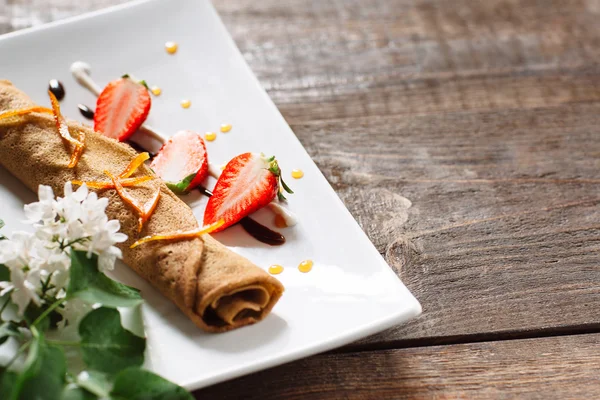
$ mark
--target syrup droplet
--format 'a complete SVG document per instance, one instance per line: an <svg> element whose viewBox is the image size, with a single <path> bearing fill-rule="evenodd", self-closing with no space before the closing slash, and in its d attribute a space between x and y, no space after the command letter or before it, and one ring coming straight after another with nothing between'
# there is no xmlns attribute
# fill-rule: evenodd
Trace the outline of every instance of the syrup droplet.
<svg viewBox="0 0 600 400"><path fill-rule="evenodd" d="M282 271L283 273L284 268L280 265L274 264L276 265L271 265L268 270L270 274L276 275L281 273Z"/></svg>
<svg viewBox="0 0 600 400"><path fill-rule="evenodd" d="M81 104L78 104L78 108L81 114L86 118L92 120L94 119L94 111L85 105Z"/></svg>
<svg viewBox="0 0 600 400"><path fill-rule="evenodd" d="M215 132L206 132L205 135L205 140L209 141L213 141L215 140L217 135L216 134Z"/></svg>
<svg viewBox="0 0 600 400"><path fill-rule="evenodd" d="M185 100L181 100L180 104L182 108L186 109L191 107L191 101L188 99L183 99Z"/></svg>
<svg viewBox="0 0 600 400"><path fill-rule="evenodd" d="M157 86L153 86L151 89L152 94L156 96L160 96L162 92L162 90L161 88Z"/></svg>
<svg viewBox="0 0 600 400"><path fill-rule="evenodd" d="M224 133L225 133L229 132L232 128L232 125L230 124L222 124L220 128L220 131Z"/></svg>
<svg viewBox="0 0 600 400"><path fill-rule="evenodd" d="M274 222L275 226L279 228L284 228L288 227L288 226L285 219L282 215L278 214L275 217Z"/></svg>
<svg viewBox="0 0 600 400"><path fill-rule="evenodd" d="M176 53L178 49L178 45L177 43L172 41L169 41L165 43L165 50L170 54L174 54Z"/></svg>
<svg viewBox="0 0 600 400"><path fill-rule="evenodd" d="M313 264L314 264L312 260L305 260L301 262L298 267L298 270L303 273L307 273L312 270Z"/></svg>
<svg viewBox="0 0 600 400"><path fill-rule="evenodd" d="M62 83L56 79L51 79L49 83L48 89L52 92L57 99L57 100L61 101L65 96L65 91L64 87Z"/></svg>
<svg viewBox="0 0 600 400"><path fill-rule="evenodd" d="M304 176L304 172L302 170L298 169L293 169L291 173L291 176L296 179L300 179Z"/></svg>

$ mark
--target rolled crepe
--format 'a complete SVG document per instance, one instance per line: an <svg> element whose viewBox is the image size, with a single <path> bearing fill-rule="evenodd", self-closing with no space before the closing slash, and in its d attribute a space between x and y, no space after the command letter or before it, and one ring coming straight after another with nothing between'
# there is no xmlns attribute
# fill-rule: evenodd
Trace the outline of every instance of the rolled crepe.
<svg viewBox="0 0 600 400"><path fill-rule="evenodd" d="M125 189L143 204L160 188L161 197L157 207L141 233L137 232L138 216L120 197L115 190L98 191L99 196L108 198L109 202L106 212L109 218L120 220L122 232L128 235L128 241L120 245L125 263L159 290L182 310L199 327L208 332L222 332L260 321L268 314L283 293L284 288L280 282L245 258L231 251L207 234L197 239L169 242L151 242L130 250L131 243L144 236L198 228L198 223L190 208L167 188L159 178L143 184L145 185ZM96 133L92 129L72 121L68 122L70 130L84 130L86 135L86 147L78 165L72 169L67 168L72 149L58 134L52 115L33 113L28 115L0 120L0 164L32 190L36 191L39 185L50 185L56 193L62 193L65 183L72 180L91 181L108 181L104 169L117 176L137 154L131 147ZM30 98L7 81L0 81L0 113L8 110L36 106ZM140 167L136 175L155 175L146 165Z"/></svg>

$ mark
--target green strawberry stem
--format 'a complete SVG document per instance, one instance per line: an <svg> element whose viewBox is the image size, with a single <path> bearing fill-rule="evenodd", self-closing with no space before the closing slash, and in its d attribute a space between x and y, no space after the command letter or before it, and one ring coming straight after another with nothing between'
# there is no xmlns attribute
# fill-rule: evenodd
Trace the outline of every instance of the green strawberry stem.
<svg viewBox="0 0 600 400"><path fill-rule="evenodd" d="M148 90L150 90L148 85L146 81L144 80L139 80L138 83L142 85ZM121 78L126 79L134 79L133 77L128 74L125 74L121 76Z"/></svg>
<svg viewBox="0 0 600 400"><path fill-rule="evenodd" d="M294 193L290 187L285 183L282 177L281 170L275 157L273 156L265 160L270 164L268 170L274 174L278 179L278 189L277 194L279 201L285 201L287 200L283 192L287 192L289 195Z"/></svg>

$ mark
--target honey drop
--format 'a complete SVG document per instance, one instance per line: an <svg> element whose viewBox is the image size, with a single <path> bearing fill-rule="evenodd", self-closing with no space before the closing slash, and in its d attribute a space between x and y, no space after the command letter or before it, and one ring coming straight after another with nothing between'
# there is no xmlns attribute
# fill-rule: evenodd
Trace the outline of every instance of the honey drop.
<svg viewBox="0 0 600 400"><path fill-rule="evenodd" d="M177 52L178 48L178 44L175 42L170 41L165 43L165 50L170 54L174 54Z"/></svg>
<svg viewBox="0 0 600 400"><path fill-rule="evenodd" d="M275 226L279 228L284 228L288 227L287 223L285 219L282 215L278 214L275 217L274 222Z"/></svg>
<svg viewBox="0 0 600 400"><path fill-rule="evenodd" d="M205 135L205 140L210 141L214 141L216 138L216 133L214 132L206 132Z"/></svg>
<svg viewBox="0 0 600 400"><path fill-rule="evenodd" d="M296 179L299 179L303 177L304 176L304 172L302 170L298 169L293 169L291 173L291 176Z"/></svg>
<svg viewBox="0 0 600 400"><path fill-rule="evenodd" d="M313 265L313 261L311 260L307 260L303 261L299 264L298 269L301 272L306 273L312 270Z"/></svg>
<svg viewBox="0 0 600 400"><path fill-rule="evenodd" d="M232 128L232 125L230 124L222 124L220 128L220 131L224 133L225 133L229 132Z"/></svg>
<svg viewBox="0 0 600 400"><path fill-rule="evenodd" d="M151 89L152 94L156 96L160 96L162 92L162 90L161 88L157 86L153 86Z"/></svg>
<svg viewBox="0 0 600 400"><path fill-rule="evenodd" d="M271 265L268 270L269 273L273 275L281 274L279 273L283 272L283 270L284 268L280 265L274 264L276 265Z"/></svg>
<svg viewBox="0 0 600 400"><path fill-rule="evenodd" d="M182 108L186 109L191 107L191 101L188 99L183 99L180 104Z"/></svg>

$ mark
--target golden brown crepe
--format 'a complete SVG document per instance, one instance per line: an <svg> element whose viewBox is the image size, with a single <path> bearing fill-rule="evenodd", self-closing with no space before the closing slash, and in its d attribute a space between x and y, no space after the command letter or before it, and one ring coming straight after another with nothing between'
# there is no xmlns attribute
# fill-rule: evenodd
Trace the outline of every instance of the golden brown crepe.
<svg viewBox="0 0 600 400"><path fill-rule="evenodd" d="M118 219L121 224L121 231L128 235L128 241L120 246L125 263L159 290L172 301L199 327L210 332L222 332L260 321L268 314L285 290L280 282L246 259L231 251L207 234L197 239L174 242L151 242L130 250L131 243L144 236L197 228L198 224L190 208L168 189L158 178L138 187L125 189L143 204L160 188L161 196L158 206L141 233L137 233L138 215L112 190L98 191L99 196L109 198L108 219ZM102 171L107 170L117 176L137 154L131 147L95 133L92 129L69 120L70 130L85 130L86 145L82 158L74 169L67 168L72 149L59 137L52 115L34 114L0 120L0 163L34 192L40 184L51 186L56 193L62 193L65 182L74 180L91 181L108 181ZM35 106L31 99L8 82L0 80L0 112L27 107ZM134 176L154 174L148 167L142 166Z"/></svg>

